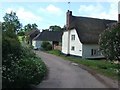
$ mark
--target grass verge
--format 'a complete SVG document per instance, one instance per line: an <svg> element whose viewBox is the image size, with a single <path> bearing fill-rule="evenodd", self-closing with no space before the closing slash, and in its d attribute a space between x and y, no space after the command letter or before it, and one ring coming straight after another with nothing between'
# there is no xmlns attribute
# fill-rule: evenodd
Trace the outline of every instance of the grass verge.
<svg viewBox="0 0 120 90"><path fill-rule="evenodd" d="M80 57L68 56L62 55L60 51L58 50L50 50L52 51L48 51L48 53L56 55L61 57L65 60L68 60L73 62L76 63L84 65L92 69L96 72L111 78L114 79L118 80L119 76L118 78L118 73L119 69L118 71L119 67L118 64L115 64L111 62L104 60L91 60L79 58Z"/></svg>

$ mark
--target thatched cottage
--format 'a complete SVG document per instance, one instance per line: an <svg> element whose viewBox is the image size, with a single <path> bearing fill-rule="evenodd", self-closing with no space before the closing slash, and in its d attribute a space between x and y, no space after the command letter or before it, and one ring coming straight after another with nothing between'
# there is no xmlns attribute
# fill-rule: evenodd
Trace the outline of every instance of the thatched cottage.
<svg viewBox="0 0 120 90"><path fill-rule="evenodd" d="M67 18L66 22L67 30L63 32L62 41L62 53L69 55L73 55L82 57L83 58L99 58L103 57L103 56L99 50L99 44L98 46L99 36L101 32L102 32L112 24L117 22L113 20L110 20L101 19L86 17L74 16L72 15L72 11L70 11L68 10L67 14Z"/></svg>

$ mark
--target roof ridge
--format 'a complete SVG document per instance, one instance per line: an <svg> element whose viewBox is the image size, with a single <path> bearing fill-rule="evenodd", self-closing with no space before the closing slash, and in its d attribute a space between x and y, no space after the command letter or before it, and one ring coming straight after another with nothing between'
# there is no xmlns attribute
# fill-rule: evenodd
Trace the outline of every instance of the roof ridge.
<svg viewBox="0 0 120 90"><path fill-rule="evenodd" d="M76 16L72 15L73 18L81 18L94 19L103 20L108 21L106 20L113 21L118 21L116 20L104 19L99 18L91 17L80 16Z"/></svg>

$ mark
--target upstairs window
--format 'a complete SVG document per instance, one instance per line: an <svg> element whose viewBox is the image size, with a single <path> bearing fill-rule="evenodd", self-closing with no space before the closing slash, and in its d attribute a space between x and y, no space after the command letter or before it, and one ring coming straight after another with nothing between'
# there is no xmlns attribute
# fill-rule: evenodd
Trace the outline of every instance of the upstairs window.
<svg viewBox="0 0 120 90"><path fill-rule="evenodd" d="M75 35L71 35L71 40L75 40Z"/></svg>

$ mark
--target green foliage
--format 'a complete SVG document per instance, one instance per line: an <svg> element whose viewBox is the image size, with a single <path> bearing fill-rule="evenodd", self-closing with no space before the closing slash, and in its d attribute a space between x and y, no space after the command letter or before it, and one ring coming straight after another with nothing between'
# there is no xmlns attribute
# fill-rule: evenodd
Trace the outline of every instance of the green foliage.
<svg viewBox="0 0 120 90"><path fill-rule="evenodd" d="M28 57L30 58L26 58L19 60L20 61L16 63L15 61L14 63L14 59L12 62L9 68L6 68L4 65L3 68L3 87L25 87L31 84L39 84L45 75L47 70L45 65L41 60L40 58L34 57Z"/></svg>
<svg viewBox="0 0 120 90"><path fill-rule="evenodd" d="M46 73L46 67L44 63L42 62L40 58L34 57L36 58L31 57L31 58L28 59L28 58L25 59L20 61L19 63L19 67L20 67L18 71L18 75L16 79L16 82L19 81L18 85L20 82L21 84L24 83L24 85L35 84L39 84L45 75Z"/></svg>
<svg viewBox="0 0 120 90"><path fill-rule="evenodd" d="M3 31L2 34L2 51L3 55L2 53L3 63L5 59L6 60L7 59L9 54L12 54L19 58L21 56L19 56L21 53L21 48L20 43L18 39L16 34L14 32L10 32L8 29L7 31Z"/></svg>
<svg viewBox="0 0 120 90"><path fill-rule="evenodd" d="M100 49L102 52L104 56L106 56L107 59L112 60L119 60L120 62L120 26L118 25L114 26L116 27L109 28L103 32L100 36L99 45L100 43Z"/></svg>
<svg viewBox="0 0 120 90"><path fill-rule="evenodd" d="M29 24L25 25L23 30L26 32L28 32L34 29L36 30L38 26L37 25L36 23L32 24Z"/></svg>
<svg viewBox="0 0 120 90"><path fill-rule="evenodd" d="M14 32L16 33L17 32L21 29L22 26L20 22L19 21L18 17L17 17L15 12L11 12L10 14L8 13L7 12L3 18L5 22L2 23L2 30L6 31L10 29ZM11 28L12 26L12 30Z"/></svg>
<svg viewBox="0 0 120 90"><path fill-rule="evenodd" d="M44 50L49 51L47 50L52 50L52 45L48 42L42 42L41 46Z"/></svg>
<svg viewBox="0 0 120 90"><path fill-rule="evenodd" d="M36 57L34 53L29 49L24 47L22 47L16 34L16 30L17 32L19 28L18 20L17 22L18 19L15 13L11 12L11 14L6 14L4 18L5 22L2 23L2 88L10 88L23 87L27 86L31 84L36 84L40 83L43 77L46 73L46 69L47 70L45 65L41 60L41 59Z"/></svg>
<svg viewBox="0 0 120 90"><path fill-rule="evenodd" d="M21 31L16 34L19 36L24 36L25 34L25 32Z"/></svg>
<svg viewBox="0 0 120 90"><path fill-rule="evenodd" d="M47 52L49 52L49 53L59 56L61 55L61 51L59 50L52 50Z"/></svg>
<svg viewBox="0 0 120 90"><path fill-rule="evenodd" d="M7 59L5 63L4 61L3 64L3 78L2 76L3 82L3 88L9 88L13 87L11 88L21 87L25 87L32 84L39 84L45 75L46 75L47 69L44 63L41 59L35 56L35 53L32 52L31 49L23 47L22 50L22 54L19 56L22 58L17 58L15 55L11 54L10 53L8 57L7 55ZM5 59L3 60L5 61Z"/></svg>
<svg viewBox="0 0 120 90"><path fill-rule="evenodd" d="M59 26L55 25L54 26L50 26L49 29L51 29L53 31L61 31L63 29Z"/></svg>
<svg viewBox="0 0 120 90"><path fill-rule="evenodd" d="M20 43L24 43L25 36L18 36L18 39Z"/></svg>

